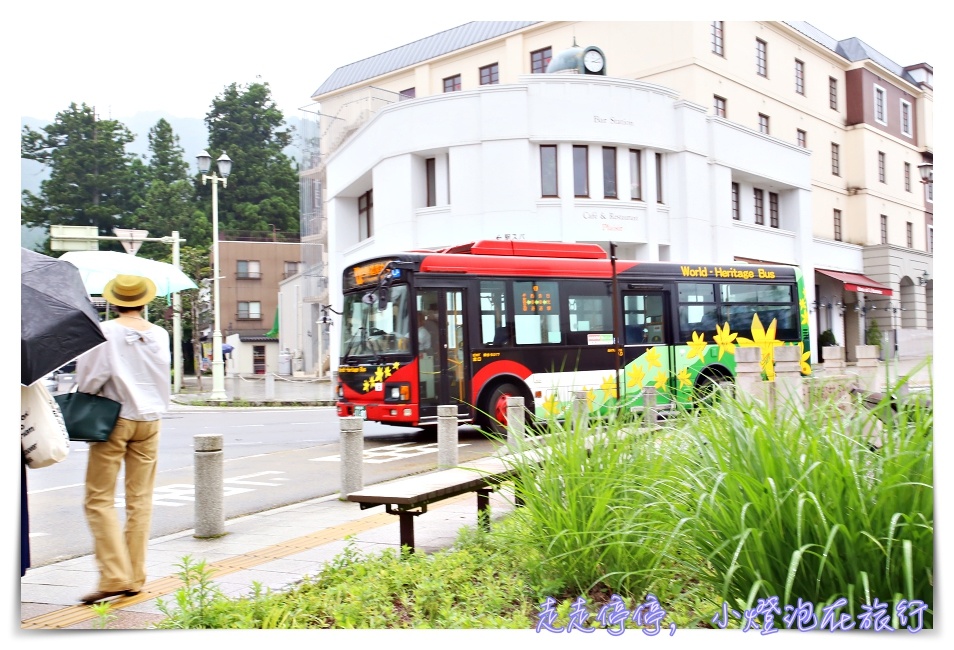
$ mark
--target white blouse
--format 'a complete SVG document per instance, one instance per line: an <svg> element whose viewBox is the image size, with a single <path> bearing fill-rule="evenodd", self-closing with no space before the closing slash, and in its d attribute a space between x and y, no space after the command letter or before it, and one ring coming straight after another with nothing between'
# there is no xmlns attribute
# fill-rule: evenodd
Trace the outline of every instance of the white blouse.
<svg viewBox="0 0 954 650"><path fill-rule="evenodd" d="M120 324L115 319L100 324L106 338L105 342L78 357L76 368L77 391L103 395L121 403L120 417L131 420L146 421L160 419L169 408L170 398L170 371L171 357L168 332L159 326L153 325L147 330L139 331Z"/></svg>

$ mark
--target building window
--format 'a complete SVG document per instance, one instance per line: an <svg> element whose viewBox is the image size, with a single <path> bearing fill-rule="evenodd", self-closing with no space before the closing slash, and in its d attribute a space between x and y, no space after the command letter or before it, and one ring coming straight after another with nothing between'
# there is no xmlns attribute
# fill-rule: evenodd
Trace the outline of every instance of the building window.
<svg viewBox="0 0 954 650"><path fill-rule="evenodd" d="M933 225L929 225L927 229L927 235L928 233L927 242L927 248L928 248L927 252L933 254Z"/></svg>
<svg viewBox="0 0 954 650"><path fill-rule="evenodd" d="M237 260L237 273L236 275L238 279L261 279L261 272L260 261L250 260Z"/></svg>
<svg viewBox="0 0 954 650"><path fill-rule="evenodd" d="M770 227L775 228L779 228L779 202L777 193L769 192L770 206Z"/></svg>
<svg viewBox="0 0 954 650"><path fill-rule="evenodd" d="M882 214L880 217L881 244L888 244L888 220L887 215Z"/></svg>
<svg viewBox="0 0 954 650"><path fill-rule="evenodd" d="M767 77L767 43L760 39L756 39L756 54L757 74L764 77Z"/></svg>
<svg viewBox="0 0 954 650"><path fill-rule="evenodd" d="M805 68L805 63L797 59L795 61L795 89L796 93L803 95L805 94L804 78Z"/></svg>
<svg viewBox="0 0 954 650"><path fill-rule="evenodd" d="M286 279L295 275L300 271L301 262L297 261L284 261L284 267L283 278Z"/></svg>
<svg viewBox="0 0 954 650"><path fill-rule="evenodd" d="M603 194L604 198L618 198L617 187L616 147L602 147L603 161Z"/></svg>
<svg viewBox="0 0 954 650"><path fill-rule="evenodd" d="M358 231L359 241L362 241L373 236L373 190L370 190L358 197Z"/></svg>
<svg viewBox="0 0 954 650"><path fill-rule="evenodd" d="M769 134L769 116L759 113L759 131L764 134Z"/></svg>
<svg viewBox="0 0 954 650"><path fill-rule="evenodd" d="M797 145L803 148L807 148L807 132L801 129L797 129Z"/></svg>
<svg viewBox="0 0 954 650"><path fill-rule="evenodd" d="M630 198L633 200L642 200L641 167L641 150L631 150L629 152L630 190Z"/></svg>
<svg viewBox="0 0 954 650"><path fill-rule="evenodd" d="M240 320L260 320L262 316L261 313L261 303L257 301L241 301L237 303L237 318Z"/></svg>
<svg viewBox="0 0 954 650"><path fill-rule="evenodd" d="M480 76L480 85L499 84L498 66L497 62L486 66L479 68Z"/></svg>
<svg viewBox="0 0 954 650"><path fill-rule="evenodd" d="M874 91L874 108L875 120L883 125L887 125L886 108L886 91L882 88L875 86Z"/></svg>
<svg viewBox="0 0 954 650"><path fill-rule="evenodd" d="M933 204L933 182L928 182L930 183L926 183L926 201Z"/></svg>
<svg viewBox="0 0 954 650"><path fill-rule="evenodd" d="M460 91L461 89L461 75L460 74L449 77L443 79L443 88L445 93L449 92Z"/></svg>
<svg viewBox="0 0 954 650"><path fill-rule="evenodd" d="M886 158L884 152L878 152L878 173L879 181L886 184Z"/></svg>
<svg viewBox="0 0 954 650"><path fill-rule="evenodd" d="M720 56L724 56L724 21L712 21L712 52Z"/></svg>
<svg viewBox="0 0 954 650"><path fill-rule="evenodd" d="M573 152L574 192L574 197L588 197L588 147L585 145L573 145Z"/></svg>
<svg viewBox="0 0 954 650"><path fill-rule="evenodd" d="M910 163L904 162L904 186L906 191L911 192L911 167Z"/></svg>
<svg viewBox="0 0 954 650"><path fill-rule="evenodd" d="M830 108L834 110L838 110L838 91L837 80L833 77L829 77L829 100Z"/></svg>
<svg viewBox="0 0 954 650"><path fill-rule="evenodd" d="M906 226L907 248L913 248L913 222L907 222Z"/></svg>
<svg viewBox="0 0 954 650"><path fill-rule="evenodd" d="M833 214L834 236L834 241L842 241L842 210L835 209Z"/></svg>
<svg viewBox="0 0 954 650"><path fill-rule="evenodd" d="M901 129L903 134L907 136L912 136L911 104L903 99L901 101Z"/></svg>
<svg viewBox="0 0 954 650"><path fill-rule="evenodd" d="M542 49L531 52L531 72L535 74L540 73L545 73L552 56L552 47L547 47Z"/></svg>
<svg viewBox="0 0 954 650"><path fill-rule="evenodd" d="M756 188L754 192L755 223L759 225L764 225L764 190Z"/></svg>
<svg viewBox="0 0 954 650"><path fill-rule="evenodd" d="M840 176L840 149L838 144L832 142L831 146L832 168L832 174L836 176Z"/></svg>
<svg viewBox="0 0 954 650"><path fill-rule="evenodd" d="M662 154L656 152L655 156L656 170L656 183L657 203L664 203L663 194L662 160L663 160Z"/></svg>
<svg viewBox="0 0 954 650"><path fill-rule="evenodd" d="M437 205L436 196L436 158L428 158L425 160L426 178L426 207L433 207Z"/></svg>
<svg viewBox="0 0 954 650"><path fill-rule="evenodd" d="M399 101L403 100L412 99L416 97L416 89L413 87L400 91L399 96Z"/></svg>
<svg viewBox="0 0 954 650"><path fill-rule="evenodd" d="M541 191L543 197L558 197L557 165L557 145L540 145L541 175Z"/></svg>
<svg viewBox="0 0 954 650"><path fill-rule="evenodd" d="M716 95L714 98L714 114L719 117L726 118L726 99L722 97Z"/></svg>
<svg viewBox="0 0 954 650"><path fill-rule="evenodd" d="M738 183L734 182L731 184L732 202L732 216L733 220L741 220L740 209L740 202L739 197L740 187Z"/></svg>

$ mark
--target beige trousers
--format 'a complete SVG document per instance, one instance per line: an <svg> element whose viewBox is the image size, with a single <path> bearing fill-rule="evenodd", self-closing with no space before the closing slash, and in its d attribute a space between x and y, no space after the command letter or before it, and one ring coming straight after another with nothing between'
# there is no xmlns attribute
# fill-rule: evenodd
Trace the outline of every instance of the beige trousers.
<svg viewBox="0 0 954 650"><path fill-rule="evenodd" d="M85 507L86 518L94 539L94 552L100 575L98 591L140 591L146 580L145 562L150 530L153 494L158 456L160 421L137 421L120 418L107 442L90 443L86 480ZM125 461L125 530L121 532L115 501L116 483L119 469Z"/></svg>

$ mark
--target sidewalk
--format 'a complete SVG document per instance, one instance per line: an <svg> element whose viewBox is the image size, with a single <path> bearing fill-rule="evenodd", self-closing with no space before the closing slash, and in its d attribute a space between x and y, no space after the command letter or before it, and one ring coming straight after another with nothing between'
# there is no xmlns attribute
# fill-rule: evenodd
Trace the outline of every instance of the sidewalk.
<svg viewBox="0 0 954 650"><path fill-rule="evenodd" d="M174 593L180 586L177 566L187 554L195 561L204 559L214 571L214 580L227 596L236 597L252 592L254 581L274 591L293 584L304 576L313 574L345 548L348 535L361 552L379 552L386 548L399 549L399 518L384 512L383 506L362 511L358 504L341 500L340 494L335 494L227 521L224 536L214 539L196 539L192 529L151 540L148 555L148 579L143 591L136 596L113 599L112 612L117 618L108 624L109 629L144 629L164 618L155 601L160 598L174 608ZM20 583L22 629L92 629L97 618L90 607L78 604L78 597L95 589L98 574L93 557L89 555L29 570ZM416 519L415 538L418 552L431 552L451 546L463 526L477 526L476 494L468 494L431 505L426 513ZM174 410L207 399L208 392L199 393L194 377L187 377L181 394L175 397ZM910 373L922 360L902 360L888 367L888 380ZM508 495L495 493L490 498L495 520L512 509ZM920 368L911 380L912 389L930 386L930 368ZM319 382L306 389L330 400L330 381ZM885 369L883 361L876 370L883 388ZM211 378L203 377L203 391L211 391ZM812 370L823 376L821 364Z"/></svg>
<svg viewBox="0 0 954 650"><path fill-rule="evenodd" d="M213 539L196 539L190 530L150 540L147 583L139 595L112 599L112 614L118 617L107 625L109 629L145 629L164 618L156 603L159 597L174 611L175 592L181 585L177 566L187 554L195 561L204 559L214 571L214 580L230 598L252 593L254 581L276 591L316 572L346 547L345 537L350 535L356 549L364 553L379 552L387 548L399 549L399 518L384 512L383 506L361 511L359 504L341 500L337 494L227 521L224 536ZM80 596L96 589L98 574L93 556L89 555L29 570L21 580L21 629L93 629L97 619L91 607L77 603ZM476 494L467 494L431 505L426 513L415 520L415 545L418 553L429 553L452 545L461 527L477 525ZM498 519L512 508L506 494L494 493L490 496L493 519Z"/></svg>

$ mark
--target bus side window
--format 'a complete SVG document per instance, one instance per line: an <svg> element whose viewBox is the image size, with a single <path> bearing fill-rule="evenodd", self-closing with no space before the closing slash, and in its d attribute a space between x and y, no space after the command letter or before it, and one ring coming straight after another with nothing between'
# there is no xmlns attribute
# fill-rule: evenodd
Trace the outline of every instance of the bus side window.
<svg viewBox="0 0 954 650"><path fill-rule="evenodd" d="M496 327L495 335L492 344L494 347L498 347L503 346L509 344L509 334L508 330L506 326Z"/></svg>

